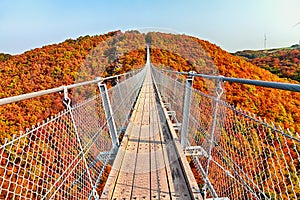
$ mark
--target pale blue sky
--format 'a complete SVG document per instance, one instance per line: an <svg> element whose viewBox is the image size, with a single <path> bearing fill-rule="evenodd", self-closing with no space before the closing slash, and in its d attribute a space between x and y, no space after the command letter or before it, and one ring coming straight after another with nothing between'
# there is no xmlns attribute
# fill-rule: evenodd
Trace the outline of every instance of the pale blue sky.
<svg viewBox="0 0 300 200"><path fill-rule="evenodd" d="M69 38L76 38L80 36L100 34L119 29L123 31L148 27L153 27L172 30L178 33L183 33L211 41L224 49L232 52L237 50L248 49L262 49L264 45L264 34L267 33L267 48L289 46L300 41L300 25L295 26L300 20L300 0L0 0L0 52L16 54L49 44L61 42Z"/></svg>

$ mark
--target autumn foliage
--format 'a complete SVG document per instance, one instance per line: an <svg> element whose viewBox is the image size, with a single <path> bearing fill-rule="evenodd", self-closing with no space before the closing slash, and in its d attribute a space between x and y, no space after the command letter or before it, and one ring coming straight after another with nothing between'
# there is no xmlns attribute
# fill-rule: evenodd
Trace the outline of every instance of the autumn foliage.
<svg viewBox="0 0 300 200"><path fill-rule="evenodd" d="M300 80L300 45L293 45L293 46L286 48L273 49L263 50L252 51L248 50L236 52L234 55L237 55L243 57L248 61L277 75L280 77L293 79L299 82Z"/></svg>
<svg viewBox="0 0 300 200"><path fill-rule="evenodd" d="M268 81L294 83L298 83L281 78L264 69L252 64L244 59L230 54L219 47L206 41L194 37L183 35L177 35L158 33L149 33L148 38L152 45L151 58L153 63L160 67L172 69L179 71L195 71L202 74L222 75L228 77L232 77ZM229 103L266 119L280 125L284 128L288 128L293 132L300 132L300 94L298 93L273 89L233 83L225 83L224 87L226 91L223 98ZM193 86L197 89L207 93L215 93L206 80L197 78Z"/></svg>
<svg viewBox="0 0 300 200"><path fill-rule="evenodd" d="M17 56L13 56L9 59L0 63L0 98L8 97L58 87L64 85L69 85L78 82L91 80L97 77L105 77L126 72L136 68L142 67L145 61L145 55L144 53L145 43L142 43L142 49L135 48L130 51L126 51L120 56L119 61L121 68L115 68L114 47L114 41L107 42L109 38L118 39L117 45L121 46L122 41L129 41L136 44L133 40L136 34L131 32L124 34L118 31L103 35L90 37L90 36L81 37L75 40L69 39L62 43L47 46L29 51ZM60 94L53 94L6 105L0 107L0 140L3 145L3 138L10 138L14 134L18 135L19 131L23 131L35 124L64 109L64 105L60 102L62 101ZM139 37L145 37L139 34Z"/></svg>
<svg viewBox="0 0 300 200"><path fill-rule="evenodd" d="M125 33L117 31L98 36L84 36L74 40L70 39L58 44L49 45L26 52L20 55L13 56L0 54L0 98L8 97L38 91L89 80L99 77L105 77L126 72L131 70L140 68L144 65L146 58L146 42L151 44L151 60L157 67L187 72L192 70L198 73L261 80L281 82L292 82L281 77L288 77L298 80L299 66L299 50L293 50L288 53L276 52L279 54L271 54L267 57L260 57L254 58L249 62L242 58L230 54L219 47L206 41L190 36L159 33L142 34L136 31L129 31ZM300 132L300 94L298 93L232 83L224 83L225 92L224 100L237 107L250 112L291 130L292 133ZM57 93L6 105L0 107L0 145L4 144L6 140L11 140L16 135L39 122L65 109L62 103L62 96ZM213 95L215 91L214 83L202 78L196 78L193 86L197 89ZM7 165L7 161L3 159L1 166L8 166L14 171L19 171L13 164L21 164L11 162ZM85 92L80 93L80 97L76 96L75 91L70 91L73 98L80 101L86 96ZM276 75L255 65L265 68L272 67L273 72L280 68L280 74ZM105 181L101 180L101 186L97 190L101 192ZM24 150L20 146L20 150L15 150L21 154ZM277 64L284 62L288 68ZM105 172L107 176L109 170L109 166ZM50 165L51 159L45 164ZM114 85L110 81L108 85ZM292 57L298 56L297 60ZM32 183L33 187L38 184ZM54 153L50 151L46 154Z"/></svg>

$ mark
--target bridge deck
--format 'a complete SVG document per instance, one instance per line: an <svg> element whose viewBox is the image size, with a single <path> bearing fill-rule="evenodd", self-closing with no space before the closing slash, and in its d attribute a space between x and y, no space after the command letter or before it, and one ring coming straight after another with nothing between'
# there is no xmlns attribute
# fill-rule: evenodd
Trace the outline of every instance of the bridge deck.
<svg viewBox="0 0 300 200"><path fill-rule="evenodd" d="M149 67L136 105L132 117L121 144L103 193L101 199L194 199L192 189L198 190L194 179L192 186L187 180L186 175L179 157L176 152L174 143L170 134L166 127L166 122L162 123L163 119L161 118L162 114L151 76ZM200 199L199 193L195 199Z"/></svg>

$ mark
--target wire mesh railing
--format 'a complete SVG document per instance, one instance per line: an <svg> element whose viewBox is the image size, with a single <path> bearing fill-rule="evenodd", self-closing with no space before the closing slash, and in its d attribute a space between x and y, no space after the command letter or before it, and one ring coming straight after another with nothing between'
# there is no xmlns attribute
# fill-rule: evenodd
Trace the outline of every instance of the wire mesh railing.
<svg viewBox="0 0 300 200"><path fill-rule="evenodd" d="M93 84L98 83L111 78L104 78L82 84L76 84L72 86L67 86L55 89L47 92L58 92L63 90L65 95L64 102L67 108L56 115L29 129L17 136L13 136L9 139L5 139L2 146L0 146L0 199L95 199L101 196L99 186L103 181L103 173L109 168L109 164L113 158L114 151L109 133L101 95L99 92L93 96L72 106L68 94L68 89L85 85ZM117 121L118 126L125 125L123 121L130 112L131 106L138 94L139 88L144 76L144 70L138 73L130 73L123 77L121 82L108 90L112 99L120 97L119 101L113 101L112 105L113 109L113 114L119 119L120 115L124 116ZM16 98L2 99L2 103L9 103L28 98L24 94L21 98ZM29 98L42 95L44 92L42 91L28 97ZM122 90L122 94L118 93Z"/></svg>
<svg viewBox="0 0 300 200"><path fill-rule="evenodd" d="M203 193L207 192L207 196L216 197L227 197L231 199L300 199L300 156L300 138L298 133L292 133L262 119L250 113L236 108L223 101L217 97L221 95L208 95L196 90L192 89L188 126L188 142L190 146L186 148L194 151L190 154L194 162L193 166L197 168L198 182L203 188ZM153 68L153 75L160 88L162 96L168 101L170 109L175 110L180 123L183 109L184 91L185 87L183 83ZM220 88L216 87L217 94L221 94ZM222 87L221 80L219 87Z"/></svg>
<svg viewBox="0 0 300 200"><path fill-rule="evenodd" d="M207 120L207 114L200 113L200 108L194 107L190 114L189 139L191 145L201 146L207 154L197 158L208 174L201 175L209 179L219 196L226 196L230 198L245 199L296 199L300 197L299 188L299 152L299 135L296 133L293 138L286 136L291 134L291 133L266 122L250 113L237 109L229 105L224 102L220 102L217 120L216 124L215 137L211 138L211 126L204 128L199 122L204 122L208 124L212 122ZM194 90L194 97L191 105L211 106L213 99L203 96L199 103L199 93ZM210 155L208 149L213 142L213 148ZM207 170L209 161L211 159L209 169Z"/></svg>
<svg viewBox="0 0 300 200"><path fill-rule="evenodd" d="M146 74L144 68L143 71L142 71L135 76L129 78L125 81L119 83L112 88L108 90L108 93L110 97L111 102L111 106L114 114L114 118L119 138L122 133L123 133L127 126L131 115L131 111L134 106L135 103L144 79Z"/></svg>

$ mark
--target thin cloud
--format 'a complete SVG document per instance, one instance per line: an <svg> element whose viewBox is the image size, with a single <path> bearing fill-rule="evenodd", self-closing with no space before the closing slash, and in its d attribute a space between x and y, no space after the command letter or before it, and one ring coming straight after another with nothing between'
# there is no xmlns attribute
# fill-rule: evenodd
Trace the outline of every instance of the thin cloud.
<svg viewBox="0 0 300 200"><path fill-rule="evenodd" d="M300 24L300 21L293 26L294 27L295 27Z"/></svg>

